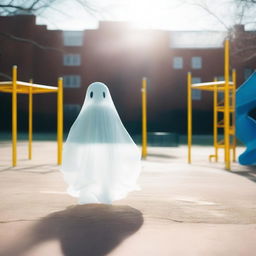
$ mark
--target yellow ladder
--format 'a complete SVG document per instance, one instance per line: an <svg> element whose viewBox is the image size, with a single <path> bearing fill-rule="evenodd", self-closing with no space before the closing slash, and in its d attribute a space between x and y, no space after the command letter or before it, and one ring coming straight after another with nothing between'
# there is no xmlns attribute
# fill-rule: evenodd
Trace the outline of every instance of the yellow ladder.
<svg viewBox="0 0 256 256"><path fill-rule="evenodd" d="M224 98L218 101L220 93L224 94L225 92L223 88L218 88L218 86L214 86L213 103L214 107L213 108L213 119L214 128L213 132L214 148L215 153L209 156L210 162L214 157L216 162L217 162L219 158L218 149L221 148L226 148L225 141L225 134L224 130L225 128L224 115L225 107L224 102L225 104ZM229 148L229 155L232 149L232 159L234 163L236 160L236 148L235 125L235 106L236 84L236 73L234 69L232 72L232 83L229 83L229 88L228 92L229 100L228 116L230 120L229 121L229 139L230 143ZM219 135L223 134L223 139L219 139ZM217 78L213 81L217 82ZM220 116L223 117L219 120Z"/></svg>

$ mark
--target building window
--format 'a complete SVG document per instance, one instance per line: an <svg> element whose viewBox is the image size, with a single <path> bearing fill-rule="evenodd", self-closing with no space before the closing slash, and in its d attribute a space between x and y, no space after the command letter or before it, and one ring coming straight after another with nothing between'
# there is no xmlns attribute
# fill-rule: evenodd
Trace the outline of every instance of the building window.
<svg viewBox="0 0 256 256"><path fill-rule="evenodd" d="M225 81L225 80L224 76L217 76L216 79L217 77L217 81Z"/></svg>
<svg viewBox="0 0 256 256"><path fill-rule="evenodd" d="M201 100L202 98L202 92L201 90L197 90L193 89L192 92L192 99L195 100ZM201 83L201 78L199 77L193 77L192 80L192 84L197 83Z"/></svg>
<svg viewBox="0 0 256 256"><path fill-rule="evenodd" d="M80 111L81 107L79 104L64 104L64 111L67 112L78 113Z"/></svg>
<svg viewBox="0 0 256 256"><path fill-rule="evenodd" d="M67 88L79 88L81 85L81 77L78 75L64 75L63 77L64 87Z"/></svg>
<svg viewBox="0 0 256 256"><path fill-rule="evenodd" d="M192 57L191 61L191 65L193 69L201 69L202 67L202 57Z"/></svg>
<svg viewBox="0 0 256 256"><path fill-rule="evenodd" d="M182 69L183 67L183 58L181 57L177 57L177 56L173 58L173 68L176 69Z"/></svg>
<svg viewBox="0 0 256 256"><path fill-rule="evenodd" d="M224 100L224 92L219 91L217 96L218 100L217 98L218 102L222 102L223 104ZM230 101L230 103L231 103L231 102Z"/></svg>
<svg viewBox="0 0 256 256"><path fill-rule="evenodd" d="M81 109L81 106L78 104L64 104L64 109L65 123L69 125L67 126L71 126L74 121L78 115Z"/></svg>
<svg viewBox="0 0 256 256"><path fill-rule="evenodd" d="M63 57L63 62L64 66L80 66L81 62L81 59L79 54L65 54Z"/></svg>
<svg viewBox="0 0 256 256"><path fill-rule="evenodd" d="M192 77L192 84L198 83L202 83L200 82L202 81L200 77Z"/></svg>
<svg viewBox="0 0 256 256"><path fill-rule="evenodd" d="M249 68L245 68L244 71L244 79L247 80L251 75L254 71L253 69Z"/></svg>
<svg viewBox="0 0 256 256"><path fill-rule="evenodd" d="M83 44L83 31L63 31L63 38L64 46L82 46Z"/></svg>

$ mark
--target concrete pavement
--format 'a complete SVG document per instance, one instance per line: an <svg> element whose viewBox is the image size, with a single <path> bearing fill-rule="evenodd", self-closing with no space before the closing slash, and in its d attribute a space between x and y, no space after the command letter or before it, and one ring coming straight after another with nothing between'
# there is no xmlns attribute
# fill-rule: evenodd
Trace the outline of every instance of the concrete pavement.
<svg viewBox="0 0 256 256"><path fill-rule="evenodd" d="M56 164L56 144L52 142L34 142L33 161L26 160L27 143L19 142L19 157L18 166L14 168L10 167L11 160L10 155L11 151L10 143L0 143L0 256L24 255L29 256L54 255L76 256L109 255L113 256L148 255L247 255L256 255L256 173L255 169L233 164L233 172L223 171L224 163L208 163L208 155L214 151L209 147L201 147L197 146L193 148L193 165L186 164L186 147L168 148L149 148L149 156L143 163L143 168L139 181L141 190L129 194L127 198L117 202L113 205L77 205L76 200L65 193L66 186Z"/></svg>

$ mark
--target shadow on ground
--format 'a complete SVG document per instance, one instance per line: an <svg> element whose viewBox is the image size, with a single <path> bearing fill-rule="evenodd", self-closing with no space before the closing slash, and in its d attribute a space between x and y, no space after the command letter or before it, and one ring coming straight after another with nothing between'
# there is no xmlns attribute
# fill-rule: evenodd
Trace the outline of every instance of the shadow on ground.
<svg viewBox="0 0 256 256"><path fill-rule="evenodd" d="M48 165L43 164L39 165L35 165L22 167L9 167L1 169L0 168L0 173L9 171L18 172L33 173L42 174L46 174L54 172L59 172L58 167L57 167L53 165Z"/></svg>
<svg viewBox="0 0 256 256"><path fill-rule="evenodd" d="M250 180L256 183L256 166L247 166L246 165L245 170L241 171L235 171L234 173L242 176L245 177Z"/></svg>
<svg viewBox="0 0 256 256"><path fill-rule="evenodd" d="M141 212L129 206L117 206L97 204L90 204L88 205L79 205L69 207L65 210L53 213L39 220L39 221L23 234L19 234L20 240L15 242L15 248L13 245L5 248L1 248L2 253L0 255L12 256L19 255L48 240L59 239L64 256L83 256L88 255L92 256L96 255L98 256L105 255L121 243L125 239L137 231L143 225L143 218Z"/></svg>
<svg viewBox="0 0 256 256"><path fill-rule="evenodd" d="M150 157L154 157L168 159L173 159L178 157L166 154L162 154L152 153L148 153L147 156Z"/></svg>

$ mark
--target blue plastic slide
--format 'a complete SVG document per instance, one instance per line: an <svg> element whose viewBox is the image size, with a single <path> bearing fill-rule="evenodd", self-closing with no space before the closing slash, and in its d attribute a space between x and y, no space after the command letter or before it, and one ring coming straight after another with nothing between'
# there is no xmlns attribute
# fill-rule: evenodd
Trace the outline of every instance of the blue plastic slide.
<svg viewBox="0 0 256 256"><path fill-rule="evenodd" d="M238 139L246 145L246 150L239 157L239 163L243 165L256 165L256 120L249 116L249 112L255 108L256 108L256 71L237 89L236 96L236 135Z"/></svg>

